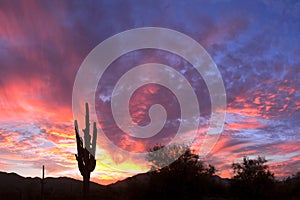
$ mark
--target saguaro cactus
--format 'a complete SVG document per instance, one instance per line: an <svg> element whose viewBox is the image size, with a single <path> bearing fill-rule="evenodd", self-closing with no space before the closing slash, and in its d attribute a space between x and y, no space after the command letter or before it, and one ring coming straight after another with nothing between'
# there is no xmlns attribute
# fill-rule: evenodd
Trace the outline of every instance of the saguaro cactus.
<svg viewBox="0 0 300 200"><path fill-rule="evenodd" d="M44 175L44 171L45 169L43 164L42 168L42 172L41 185L41 200L44 200L44 186L45 182Z"/></svg>
<svg viewBox="0 0 300 200"><path fill-rule="evenodd" d="M97 133L96 122L94 122L93 127L93 139L91 143L91 141L89 117L89 110L88 103L86 103L86 109L85 122L86 126L83 130L84 136L84 143L85 145L83 147L83 143L82 139L79 134L77 120L75 120L75 130L76 134L77 150L77 154L75 154L77 162L78 162L78 167L82 176L83 176L83 198L86 200L90 199L89 198L89 192L90 174L95 168L96 164L95 155L96 147Z"/></svg>

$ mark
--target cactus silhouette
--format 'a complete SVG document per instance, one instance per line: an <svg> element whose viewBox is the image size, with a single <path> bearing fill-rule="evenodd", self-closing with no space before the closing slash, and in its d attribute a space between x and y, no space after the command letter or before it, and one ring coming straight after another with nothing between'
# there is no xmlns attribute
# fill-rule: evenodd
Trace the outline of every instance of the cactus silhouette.
<svg viewBox="0 0 300 200"><path fill-rule="evenodd" d="M45 172L44 174L45 168L43 164L42 168L42 172L41 185L41 200L44 200L44 188L45 180L44 176Z"/></svg>
<svg viewBox="0 0 300 200"><path fill-rule="evenodd" d="M76 134L77 150L77 154L75 154L77 162L78 162L78 167L82 176L83 176L83 198L86 200L90 199L89 198L89 192L90 174L95 168L96 164L95 155L96 148L97 132L96 122L93 123L93 138L91 143L91 141L89 117L89 110L88 103L85 104L86 109L85 122L86 126L83 130L84 136L84 143L85 145L83 147L83 143L82 139L79 134L77 120L75 120L75 130Z"/></svg>

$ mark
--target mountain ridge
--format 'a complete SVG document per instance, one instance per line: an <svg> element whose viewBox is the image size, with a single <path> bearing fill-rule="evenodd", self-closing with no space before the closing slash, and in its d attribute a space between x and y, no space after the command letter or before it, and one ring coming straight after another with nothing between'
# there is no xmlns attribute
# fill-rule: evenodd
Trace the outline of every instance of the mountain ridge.
<svg viewBox="0 0 300 200"><path fill-rule="evenodd" d="M14 172L4 172L0 171L0 195L2 200L18 200L16 199L24 200L28 199L32 200L41 198L41 177L24 177ZM128 189L131 190L135 187L140 187L138 188L146 187L150 180L152 175L156 173L147 172L135 175L108 185L103 185L93 182L90 183L90 199L106 199L110 200L119 199L129 199L118 196L117 194L126 193ZM82 181L73 178L67 177L46 177L44 181L44 192L45 200L50 199L80 199L82 190ZM229 181L218 176L215 177L221 182L227 182Z"/></svg>

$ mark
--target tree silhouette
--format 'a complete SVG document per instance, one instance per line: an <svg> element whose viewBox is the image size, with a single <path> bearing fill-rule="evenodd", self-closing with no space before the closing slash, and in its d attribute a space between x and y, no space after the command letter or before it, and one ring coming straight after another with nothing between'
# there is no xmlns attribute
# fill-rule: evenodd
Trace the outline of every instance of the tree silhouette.
<svg viewBox="0 0 300 200"><path fill-rule="evenodd" d="M246 199L261 198L266 199L264 198L269 198L271 194L269 192L274 186L274 174L270 172L268 165L264 164L268 161L263 157L258 156L257 159L249 159L248 157L244 157L242 163L233 163L232 166L234 174L233 179L233 188L234 192L241 198Z"/></svg>
<svg viewBox="0 0 300 200"><path fill-rule="evenodd" d="M159 144L157 145L156 145L152 148L149 149L149 153L147 154L146 159L150 162L151 168L151 170L160 171L160 169L164 168L170 170L169 165L180 157L186 151L186 147L180 145L166 146L164 146Z"/></svg>
<svg viewBox="0 0 300 200"><path fill-rule="evenodd" d="M299 191L300 185L300 172L297 172L296 174L290 177L288 177L282 181L277 183L277 189L276 187L277 195L278 199L300 199L300 189ZM290 198L287 198L288 197Z"/></svg>
<svg viewBox="0 0 300 200"><path fill-rule="evenodd" d="M269 168L268 165L266 165L264 164L268 161L263 157L258 156L258 158L256 159L249 159L248 157L244 157L243 159L243 163L233 163L232 166L235 175L234 178L235 179L246 181L253 181L259 178L270 179L274 179L274 174L270 172L268 168Z"/></svg>
<svg viewBox="0 0 300 200"><path fill-rule="evenodd" d="M156 170L150 173L148 189L147 198L152 199L156 198L165 199L193 199L208 196L216 196L223 191L222 186L217 183L214 175L216 170L214 166L210 165L207 166L200 158L199 155L195 154L191 149L180 145L176 145L165 147L161 145L157 145L149 150L149 154L147 156L147 160L152 163L151 168ZM175 161L166 166L164 166L172 161Z"/></svg>
<svg viewBox="0 0 300 200"><path fill-rule="evenodd" d="M91 143L90 129L89 116L89 112L88 103L86 103L86 114L85 119L86 127L87 128L83 129L85 146L83 146L83 142L82 139L79 134L77 120L75 120L75 130L76 134L77 150L76 159L78 163L78 167L82 176L83 176L83 198L86 200L90 199L89 198L89 192L90 174L95 168L96 165L95 154L96 147L97 133L96 123L94 121L93 128L93 139Z"/></svg>
<svg viewBox="0 0 300 200"><path fill-rule="evenodd" d="M181 145L174 145L166 147L162 145L157 145L150 149L148 154L146 158L151 164L151 170L162 171L177 171L175 172L185 171L191 173L195 175L199 174L214 175L216 170L214 166L210 165L207 167L204 166L204 162L200 160L199 155L195 154L191 149L185 146Z"/></svg>

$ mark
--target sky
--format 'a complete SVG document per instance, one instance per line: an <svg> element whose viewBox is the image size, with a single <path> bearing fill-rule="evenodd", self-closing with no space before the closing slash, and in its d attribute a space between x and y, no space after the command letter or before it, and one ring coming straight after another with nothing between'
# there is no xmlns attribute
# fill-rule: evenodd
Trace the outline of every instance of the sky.
<svg viewBox="0 0 300 200"><path fill-rule="evenodd" d="M74 154L77 153L73 121L72 100L73 84L81 64L85 58L99 43L116 34L126 30L143 27L160 27L172 29L188 35L202 45L214 61L222 76L226 92L227 105L224 129L218 141L205 160L217 168L217 174L223 177L232 177L231 163L240 161L245 156L254 157L265 156L271 169L279 179L300 172L300 40L300 2L290 0L274 1L270 0L254 1L212 0L178 1L167 0L158 1L120 1L114 0L108 1L21 1L13 0L0 2L0 155L0 171L14 172L24 176L41 176L42 165L46 166L46 176L66 176L81 179ZM112 88L123 72L136 65L154 61L170 65L190 80L198 99L203 121L208 121L210 110L210 98L204 81L188 62L182 58L160 50L146 49L128 53L114 61L97 87L95 102L99 127L106 131L114 143L126 150L137 152L145 151L155 143L162 141L160 136L151 142L142 140L133 142L129 136L119 131L112 118L109 104ZM178 128L178 103L171 91L153 84L138 89L131 98L130 107L133 121L137 123L149 123L147 111L151 105L159 103L167 109L169 122L164 137L166 142ZM99 136L97 143L97 166L90 178L97 183L108 184L148 170L145 161L120 156L107 146L105 140ZM201 147L201 133L192 146L196 153Z"/></svg>

